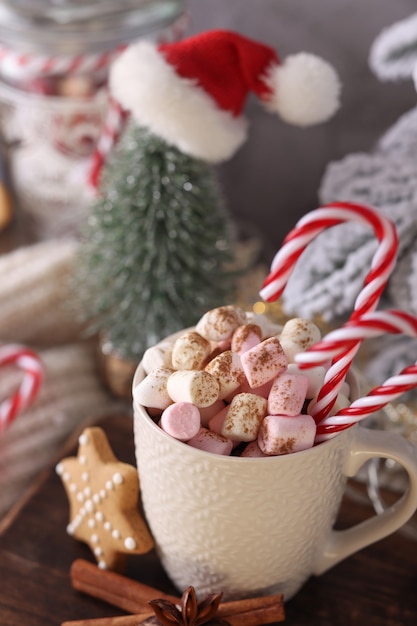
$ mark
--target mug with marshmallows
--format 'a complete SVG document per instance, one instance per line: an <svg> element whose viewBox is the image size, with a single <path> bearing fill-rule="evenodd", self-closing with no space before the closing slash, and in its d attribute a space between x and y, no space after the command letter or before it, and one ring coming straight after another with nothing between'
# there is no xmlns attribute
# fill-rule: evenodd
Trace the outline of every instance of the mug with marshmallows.
<svg viewBox="0 0 417 626"><path fill-rule="evenodd" d="M311 575L319 575L352 554L392 533L405 524L417 509L417 450L403 437L354 425L320 443L315 442L315 422L308 412L309 403L322 382L323 372L316 368L310 373L298 370L293 358L296 351L317 341L316 327L302 319L303 332L277 328L262 316L244 313L237 307L221 307L224 315L213 340L207 330L207 318L202 318L195 328L180 332L147 351L135 374L133 382L134 429L136 456L144 511L163 567L179 591L193 584L198 596L221 591L227 599L282 593L288 601ZM409 475L409 488L399 501L383 513L347 530L337 531L333 529L348 478L355 476L366 461L376 457L389 458L400 464ZM356 379L351 370L337 404L344 406L359 396ZM223 337L224 327L231 323L234 329L226 341Z"/></svg>

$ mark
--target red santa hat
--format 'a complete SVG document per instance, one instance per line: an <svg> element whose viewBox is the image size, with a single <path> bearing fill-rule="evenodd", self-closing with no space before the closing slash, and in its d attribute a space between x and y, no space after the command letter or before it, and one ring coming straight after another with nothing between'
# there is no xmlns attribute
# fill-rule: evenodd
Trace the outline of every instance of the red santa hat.
<svg viewBox="0 0 417 626"><path fill-rule="evenodd" d="M332 66L317 56L305 53L289 56L282 64L274 49L233 32L216 30L202 33L179 42L157 45L147 41L142 41L128 47L114 63L110 73L110 89L114 98L131 113L136 121L185 153L210 162L219 162L230 158L245 141L247 134L247 122L243 113L245 102L250 92L254 92L270 111L276 113L286 122L300 126L318 124L330 118L339 107L340 82Z"/></svg>

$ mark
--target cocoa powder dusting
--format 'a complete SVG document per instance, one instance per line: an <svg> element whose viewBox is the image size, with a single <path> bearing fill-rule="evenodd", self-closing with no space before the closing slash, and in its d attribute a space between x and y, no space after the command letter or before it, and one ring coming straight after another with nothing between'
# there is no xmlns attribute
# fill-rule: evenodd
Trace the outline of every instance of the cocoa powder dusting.
<svg viewBox="0 0 417 626"><path fill-rule="evenodd" d="M233 310L226 307L220 307L216 310L217 314L214 319L213 327L220 335L224 335L230 327L237 324L237 319L236 314Z"/></svg>
<svg viewBox="0 0 417 626"><path fill-rule="evenodd" d="M291 437L286 440L282 440L278 448L278 454L282 455L292 453L294 450L295 445L296 441L294 437Z"/></svg>

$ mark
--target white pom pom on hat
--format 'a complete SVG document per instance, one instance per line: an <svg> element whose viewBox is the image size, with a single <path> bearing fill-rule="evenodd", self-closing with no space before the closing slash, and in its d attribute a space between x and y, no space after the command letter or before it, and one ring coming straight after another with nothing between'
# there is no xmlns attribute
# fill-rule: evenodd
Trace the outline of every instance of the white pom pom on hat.
<svg viewBox="0 0 417 626"><path fill-rule="evenodd" d="M132 114L135 120L185 153L210 162L221 162L231 157L247 138L247 122L242 111L250 91L254 93L270 111L276 113L286 122L303 127L323 122L329 119L339 107L340 83L337 74L331 65L319 57L304 52L288 57L282 64L273 48L230 31L215 30L205 32L178 42L158 45L144 41L129 46L114 63L110 71L109 85L113 97Z"/></svg>

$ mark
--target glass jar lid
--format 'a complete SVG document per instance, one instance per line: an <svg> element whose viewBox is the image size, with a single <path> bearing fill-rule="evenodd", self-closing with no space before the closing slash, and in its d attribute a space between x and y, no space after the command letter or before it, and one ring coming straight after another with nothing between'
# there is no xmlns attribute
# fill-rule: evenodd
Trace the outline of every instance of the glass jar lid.
<svg viewBox="0 0 417 626"><path fill-rule="evenodd" d="M113 49L122 43L127 43L165 27L176 20L184 12L184 0L0 0L0 43L27 53L45 53L66 56L93 53Z"/></svg>

